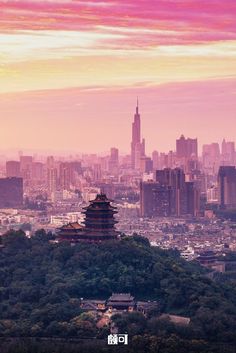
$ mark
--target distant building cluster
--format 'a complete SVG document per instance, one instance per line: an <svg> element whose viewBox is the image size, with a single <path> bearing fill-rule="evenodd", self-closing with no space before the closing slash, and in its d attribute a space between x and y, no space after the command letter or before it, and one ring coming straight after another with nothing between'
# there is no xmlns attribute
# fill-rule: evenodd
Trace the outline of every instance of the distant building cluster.
<svg viewBox="0 0 236 353"><path fill-rule="evenodd" d="M185 175L182 169L178 168L173 169L165 168L166 169L156 171L156 180L154 181L140 182L140 201L141 217L159 217L181 216L186 215L193 216L197 216L200 209L200 195L199 191L192 181L185 181Z"/></svg>
<svg viewBox="0 0 236 353"><path fill-rule="evenodd" d="M18 157L10 158L0 156L0 235L11 229L24 229L29 236L36 230L42 228L57 234L58 241L68 240L72 243L79 241L102 241L106 239L115 239L123 234L131 235L135 233L148 237L152 245L156 244L164 248L178 248L186 258L195 258L202 246L207 250L222 251L226 245L230 249L236 249L233 220L225 223L219 219L219 214L229 213L234 215L236 208L236 161L235 142L224 139L221 144L213 141L203 145L201 154L197 137L187 137L182 134L175 142L175 148L168 152L154 151L148 155L145 146L145 140L142 135L140 106L138 98L131 124L131 139L130 150L128 154L121 153L117 147L113 146L104 155L75 153L67 156L57 155L49 155L45 156L25 154L19 150ZM181 234L176 233L177 228L181 229Z"/></svg>

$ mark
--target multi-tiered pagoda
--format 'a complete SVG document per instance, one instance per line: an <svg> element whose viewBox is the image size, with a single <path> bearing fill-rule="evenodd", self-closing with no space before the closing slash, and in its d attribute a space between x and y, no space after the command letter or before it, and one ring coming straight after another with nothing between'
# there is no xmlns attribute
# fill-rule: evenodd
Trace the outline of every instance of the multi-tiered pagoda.
<svg viewBox="0 0 236 353"><path fill-rule="evenodd" d="M83 223L84 223L84 231L89 240L95 241L99 241L111 239L117 239L118 234L114 227L117 222L114 217L117 212L117 208L111 205L111 200L108 199L105 194L98 194L94 200L90 201L90 205L84 208L85 219Z"/></svg>
<svg viewBox="0 0 236 353"><path fill-rule="evenodd" d="M116 210L117 208L111 205L111 200L108 199L105 194L98 194L94 200L90 201L90 205L84 208L84 212L85 217L84 222L84 226L77 223L70 223L60 228L57 234L58 241L68 241L71 243L75 243L80 241L91 242L100 242L104 240L115 239L118 237L118 233L114 227L117 222L114 217L117 212Z"/></svg>

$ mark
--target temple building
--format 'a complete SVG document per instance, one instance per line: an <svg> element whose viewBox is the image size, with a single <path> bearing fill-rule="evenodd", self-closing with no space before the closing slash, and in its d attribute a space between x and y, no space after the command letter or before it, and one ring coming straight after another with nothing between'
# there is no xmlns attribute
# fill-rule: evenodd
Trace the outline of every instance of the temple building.
<svg viewBox="0 0 236 353"><path fill-rule="evenodd" d="M87 299L81 298L80 306L84 311L91 312L101 312L110 315L117 314L115 313L130 312L137 311L142 313L146 315L151 311L155 310L159 310L160 307L158 302L154 301L136 301L134 297L129 293L113 293L107 300L101 299Z"/></svg>
<svg viewBox="0 0 236 353"><path fill-rule="evenodd" d="M206 250L199 254L199 255L196 259L202 266L206 267L211 270L224 273L225 271L225 263L222 261L218 261L218 259L217 254L210 250Z"/></svg>
<svg viewBox="0 0 236 353"><path fill-rule="evenodd" d="M75 243L81 240L82 239L84 227L77 222L73 222L62 226L62 227L58 229L57 238L58 241L60 242L64 241L68 241L71 243Z"/></svg>
<svg viewBox="0 0 236 353"><path fill-rule="evenodd" d="M105 194L98 194L95 200L90 201L90 205L84 209L85 218L84 222L84 232L86 236L90 239L94 241L99 241L117 238L118 234L114 227L117 222L114 217L117 212L116 208L110 204L111 200L108 199Z"/></svg>
<svg viewBox="0 0 236 353"><path fill-rule="evenodd" d="M113 293L111 297L108 299L107 304L108 310L113 311L114 309L117 310L125 310L130 312L134 310L135 304L134 297L133 297L128 293Z"/></svg>
<svg viewBox="0 0 236 353"><path fill-rule="evenodd" d="M73 244L80 241L91 242L100 242L105 240L116 239L118 238L118 233L115 229L115 225L117 222L114 217L117 212L116 208L110 204L111 200L108 199L105 194L98 194L94 200L90 201L90 205L84 208L84 212L85 218L82 225L76 222L74 223L70 223L61 227L58 231L57 236L58 241L68 241Z"/></svg>

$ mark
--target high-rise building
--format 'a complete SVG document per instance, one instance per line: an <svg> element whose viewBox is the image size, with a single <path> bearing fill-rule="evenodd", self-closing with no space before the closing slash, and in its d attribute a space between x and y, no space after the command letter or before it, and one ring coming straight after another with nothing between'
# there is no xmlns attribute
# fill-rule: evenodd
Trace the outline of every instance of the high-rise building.
<svg viewBox="0 0 236 353"><path fill-rule="evenodd" d="M101 181L102 177L102 173L101 164L97 164L99 163L93 165L93 181L98 182L96 181Z"/></svg>
<svg viewBox="0 0 236 353"><path fill-rule="evenodd" d="M221 157L221 162L225 165L234 165L235 163L235 143L231 141L229 141L227 142L224 138L222 142Z"/></svg>
<svg viewBox="0 0 236 353"><path fill-rule="evenodd" d="M203 159L207 157L213 159L217 159L217 161L220 157L220 148L218 143L213 143L209 144L204 144L202 150Z"/></svg>
<svg viewBox="0 0 236 353"><path fill-rule="evenodd" d="M184 135L181 135L179 139L176 140L176 153L178 158L189 158L193 157L197 158L198 156L198 146L197 139L185 138Z"/></svg>
<svg viewBox="0 0 236 353"><path fill-rule="evenodd" d="M23 203L23 178L13 177L11 178L1 178L0 181L0 208L15 208L22 207Z"/></svg>
<svg viewBox="0 0 236 353"><path fill-rule="evenodd" d="M20 177L20 162L18 161L7 161L6 164L6 176L9 177Z"/></svg>
<svg viewBox="0 0 236 353"><path fill-rule="evenodd" d="M185 208L184 195L184 191L185 175L182 169L176 168L177 169L164 168L166 169L156 171L156 181L160 183L162 185L167 185L172 188L171 189L171 213L174 215L179 216L184 213Z"/></svg>
<svg viewBox="0 0 236 353"><path fill-rule="evenodd" d="M52 156L48 156L47 158L47 162L46 165L47 163L47 168L54 168L55 164L54 157Z"/></svg>
<svg viewBox="0 0 236 353"><path fill-rule="evenodd" d="M141 148L141 156L145 156L146 152L145 154L145 145L146 147L145 143L145 139L143 138L142 137Z"/></svg>
<svg viewBox="0 0 236 353"><path fill-rule="evenodd" d="M159 154L156 150L152 152L153 169L154 171L158 169L159 167Z"/></svg>
<svg viewBox="0 0 236 353"><path fill-rule="evenodd" d="M218 177L219 197L219 203L221 208L225 209L236 208L236 170L235 166L221 166L219 169Z"/></svg>
<svg viewBox="0 0 236 353"><path fill-rule="evenodd" d="M49 195L50 195L56 191L58 187L58 176L57 169L55 168L48 168L47 171L47 186Z"/></svg>
<svg viewBox="0 0 236 353"><path fill-rule="evenodd" d="M145 182L140 182L140 209L141 217L145 217L149 218L156 217L165 217L171 215L171 188L167 185L162 185L158 182L150 181Z"/></svg>
<svg viewBox="0 0 236 353"><path fill-rule="evenodd" d="M205 172L210 175L216 175L218 171L220 164L220 148L218 143L210 143L212 144L207 144L203 145L202 153L202 157L203 167Z"/></svg>
<svg viewBox="0 0 236 353"><path fill-rule="evenodd" d="M172 215L176 216L189 215L196 216L199 210L199 201L200 195L195 183L191 181L187 182L185 180L185 175L183 170L179 168L172 169L168 168L164 168L166 169L156 171L156 181L161 185L170 187L171 191L170 211Z"/></svg>
<svg viewBox="0 0 236 353"><path fill-rule="evenodd" d="M146 156L142 157L141 156L140 163L140 169L142 173L148 173L152 172L153 168L153 162L151 158L149 157L144 157Z"/></svg>
<svg viewBox="0 0 236 353"><path fill-rule="evenodd" d="M44 171L43 167L44 167L43 163L39 162L33 162L32 165L32 179L37 181L38 182L42 182L44 178Z"/></svg>
<svg viewBox="0 0 236 353"><path fill-rule="evenodd" d="M69 162L71 177L71 183L73 187L77 187L78 185L78 179L80 174L81 176L82 172L82 166L80 161L72 161L70 162Z"/></svg>
<svg viewBox="0 0 236 353"><path fill-rule="evenodd" d="M186 214L189 215L193 216L197 216L200 209L200 193L197 187L195 187L195 183L190 181L189 182L185 182L185 188L186 206Z"/></svg>
<svg viewBox="0 0 236 353"><path fill-rule="evenodd" d="M110 156L108 164L109 170L112 173L116 174L118 172L119 160L119 150L117 148L113 147L114 148L111 148L110 152Z"/></svg>
<svg viewBox="0 0 236 353"><path fill-rule="evenodd" d="M145 155L145 141L143 138L141 143L141 124L139 111L138 100L137 101L136 111L134 116L134 120L132 124L132 133L131 152L131 162L132 168L136 169L140 169L140 158Z"/></svg>
<svg viewBox="0 0 236 353"><path fill-rule="evenodd" d="M20 169L21 177L25 180L30 180L32 176L32 169L33 157L31 156L26 156L22 155L20 158Z"/></svg>
<svg viewBox="0 0 236 353"><path fill-rule="evenodd" d="M71 186L72 182L72 171L71 166L69 162L61 162L59 168L59 185L60 189L65 190L69 190Z"/></svg>

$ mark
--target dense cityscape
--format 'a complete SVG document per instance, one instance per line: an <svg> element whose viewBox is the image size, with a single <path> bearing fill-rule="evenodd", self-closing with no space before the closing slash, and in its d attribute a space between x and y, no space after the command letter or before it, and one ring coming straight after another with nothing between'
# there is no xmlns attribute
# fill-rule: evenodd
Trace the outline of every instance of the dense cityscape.
<svg viewBox="0 0 236 353"><path fill-rule="evenodd" d="M236 159L235 142L223 139L221 145L215 142L203 145L201 155L198 151L198 138L186 138L182 135L176 141L176 150L167 153L155 151L148 157L145 152L145 139L141 137L141 118L139 104L137 100L131 131L131 153L126 155L119 155L119 148L111 147L109 155L102 156L95 154L69 156L65 157L55 156L29 156L20 151L17 159L4 161L2 156L0 188L1 217L1 235L11 229L24 229L29 237L38 229L42 228L56 234L60 228L70 223L83 224L84 216L83 208L100 193L105 194L118 208L116 229L121 234L131 235L135 233L147 237L153 246L178 249L186 259L194 259L203 251L210 250L219 255L227 251L236 249L236 236L234 221L230 215L236 208Z"/></svg>
<svg viewBox="0 0 236 353"><path fill-rule="evenodd" d="M205 319L201 318L201 309L204 315L210 315L204 305L193 314L192 290L200 296L204 281L210 280L207 295L212 298L216 295L212 286L214 282L218 285L225 285L224 290L227 296L227 281L233 281L235 271L236 227L236 154L234 142L223 139L221 146L215 142L203 146L201 156L198 151L198 139L181 136L176 141L176 150L166 153L155 151L149 157L145 151L145 139L141 137L141 117L138 99L132 120L130 154L120 156L118 147L111 147L109 156L95 154L63 156L51 156L25 155L22 150L14 161L2 156L0 187L0 218L2 269L4 287L0 290L2 318L0 329L6 352L21 345L24 352L29 353L35 343L35 337L46 340L46 346L49 353L56 336L62 340L58 347L65 342L72 353L78 350L70 346L68 339L84 345L81 352L95 350L106 341L109 345L128 344L128 334L132 340L131 352L136 349L135 332L141 334L155 332L155 340L164 339L166 347L172 344L168 340L170 335L175 333L177 347L186 336L177 331L181 328L190 330L188 338L206 337L202 349L212 348L215 332L203 327ZM191 275L189 288L184 281L181 285L175 271L181 267L181 279ZM184 344L198 352L200 342L195 345L187 340ZM213 310L211 315L221 315L225 305L223 301L217 312ZM143 265L144 260L145 266L137 285L136 277ZM56 258L57 265L48 258L49 251ZM148 335L147 347L151 348L153 337ZM63 289L59 297L54 292L57 287ZM5 345L5 337L11 338L13 343ZM216 352L220 352L221 343L216 343ZM151 274L151 289L147 274L148 270ZM165 287L166 276L172 282ZM28 341L23 342L16 337L25 337ZM164 325L166 331L160 331L160 325ZM157 275L162 289L158 289ZM90 338L97 338L91 346ZM224 329L220 341L225 339ZM18 287L20 278L24 285ZM83 280L85 270L88 278ZM16 260L20 268L13 265ZM45 312L41 304L46 303ZM117 264L114 271L113 260ZM133 332L132 324L137 326ZM44 276L38 276L43 270ZM169 270L169 260L172 264ZM27 260L29 265L26 272Z"/></svg>

